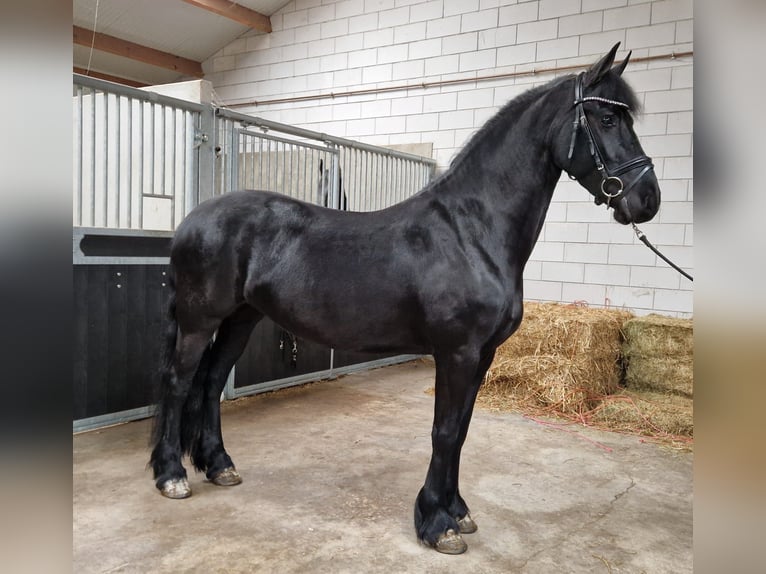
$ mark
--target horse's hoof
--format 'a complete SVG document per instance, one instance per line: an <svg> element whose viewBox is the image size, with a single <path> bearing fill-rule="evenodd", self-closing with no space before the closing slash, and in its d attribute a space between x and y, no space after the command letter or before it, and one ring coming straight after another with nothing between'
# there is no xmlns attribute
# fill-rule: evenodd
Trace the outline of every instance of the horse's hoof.
<svg viewBox="0 0 766 574"><path fill-rule="evenodd" d="M463 518L456 520L461 534L469 534L473 533L477 531L478 527L474 520L473 520L469 514L466 514Z"/></svg>
<svg viewBox="0 0 766 574"><path fill-rule="evenodd" d="M160 491L163 496L173 499L182 499L190 497L192 493L187 478L182 478L180 479L171 479L166 481L161 487Z"/></svg>
<svg viewBox="0 0 766 574"><path fill-rule="evenodd" d="M221 486L231 486L240 484L243 481L240 475L233 466L223 470L212 478L211 481L215 484Z"/></svg>
<svg viewBox="0 0 766 574"><path fill-rule="evenodd" d="M446 533L442 534L438 539L434 547L437 551L441 553L455 555L464 553L467 549L467 545L459 533L456 533L453 529L449 529Z"/></svg>

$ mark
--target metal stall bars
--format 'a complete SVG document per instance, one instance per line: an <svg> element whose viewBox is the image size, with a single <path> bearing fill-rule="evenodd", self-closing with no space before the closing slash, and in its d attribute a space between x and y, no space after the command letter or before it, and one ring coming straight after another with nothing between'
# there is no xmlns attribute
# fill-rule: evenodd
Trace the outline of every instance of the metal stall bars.
<svg viewBox="0 0 766 574"><path fill-rule="evenodd" d="M436 168L435 160L391 149L371 145L220 108L216 110L216 147L221 163L216 180L216 194L238 189L266 189L314 203L323 204L323 194L328 193L327 203L331 207L342 206L342 194L346 194L348 211L372 211L388 207L413 195L430 181ZM324 170L329 170L330 176L320 180L319 173L320 161Z"/></svg>
<svg viewBox="0 0 766 574"><path fill-rule="evenodd" d="M194 103L85 76L75 75L73 84L74 172L73 224L77 227L92 227L118 229L137 229L172 230L190 209L212 192L200 194L200 182L206 183L207 178L201 177L199 148L205 137L203 131L211 121L204 116L213 116L209 105Z"/></svg>

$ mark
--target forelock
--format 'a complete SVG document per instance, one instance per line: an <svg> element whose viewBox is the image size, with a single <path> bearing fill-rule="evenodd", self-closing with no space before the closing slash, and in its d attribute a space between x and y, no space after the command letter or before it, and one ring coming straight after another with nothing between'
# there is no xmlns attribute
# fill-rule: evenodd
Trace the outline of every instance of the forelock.
<svg viewBox="0 0 766 574"><path fill-rule="evenodd" d="M641 102L634 91L626 81L615 73L611 71L594 87L594 95L600 95L604 97L622 102L628 105L631 112L634 116L640 115L643 107Z"/></svg>

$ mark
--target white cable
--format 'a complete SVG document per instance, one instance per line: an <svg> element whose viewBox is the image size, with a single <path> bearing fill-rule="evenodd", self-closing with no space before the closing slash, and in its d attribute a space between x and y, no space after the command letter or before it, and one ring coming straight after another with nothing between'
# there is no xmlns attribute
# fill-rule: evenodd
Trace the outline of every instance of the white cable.
<svg viewBox="0 0 766 574"><path fill-rule="evenodd" d="M98 20L98 12L99 8L100 0L96 0L96 5L95 9L94 22L92 32L92 40L89 55L88 62L85 75L89 75L94 48L95 40L96 29Z"/></svg>

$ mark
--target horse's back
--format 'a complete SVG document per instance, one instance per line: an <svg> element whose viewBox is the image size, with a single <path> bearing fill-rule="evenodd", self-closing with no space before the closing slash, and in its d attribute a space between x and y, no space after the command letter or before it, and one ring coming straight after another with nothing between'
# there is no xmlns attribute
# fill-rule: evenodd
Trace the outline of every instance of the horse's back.
<svg viewBox="0 0 766 574"><path fill-rule="evenodd" d="M185 218L176 230L171 251L171 259L174 264L202 265L215 262L214 258L228 255L233 248L241 255L242 249L248 246L255 248L264 243L273 244L288 239L304 236L322 220L333 219L335 211L310 204L268 191L253 190L230 192L202 203Z"/></svg>
<svg viewBox="0 0 766 574"><path fill-rule="evenodd" d="M417 312L412 290L406 288L413 274L412 266L395 255L396 222L385 212L364 213L344 212L313 205L274 193L258 191L231 192L201 204L179 226L173 242L171 261L179 290L186 291L206 313L227 314L233 307L246 302L284 326L315 340L322 337L328 323L363 323L368 316L371 298L398 314ZM367 331L385 340L388 321L382 315L378 320L369 322ZM356 346L350 342L340 341L347 346Z"/></svg>

